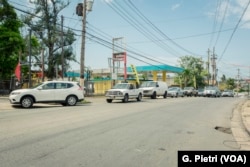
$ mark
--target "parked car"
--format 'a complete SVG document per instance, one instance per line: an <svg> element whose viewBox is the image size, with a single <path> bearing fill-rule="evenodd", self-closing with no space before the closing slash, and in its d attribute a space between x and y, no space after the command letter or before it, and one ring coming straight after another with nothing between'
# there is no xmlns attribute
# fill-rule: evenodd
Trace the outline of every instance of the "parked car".
<svg viewBox="0 0 250 167"><path fill-rule="evenodd" d="M187 96L197 96L198 95L198 91L193 87L184 87L183 92L184 90L184 95Z"/></svg>
<svg viewBox="0 0 250 167"><path fill-rule="evenodd" d="M141 101L142 100L143 92L141 89L137 89L136 86L130 83L117 83L113 88L108 90L105 94L106 98L106 100L108 103L112 103L113 100L121 100L125 103L129 101L129 99L137 99L137 101Z"/></svg>
<svg viewBox="0 0 250 167"><path fill-rule="evenodd" d="M15 90L10 93L9 98L10 103L15 104L21 104L21 106L25 108L29 108L33 106L33 103L59 103L63 105L64 106L72 106L76 105L76 103L83 100L84 99L84 95L82 87L77 82L63 81L46 81L32 88L28 89L19 89Z"/></svg>
<svg viewBox="0 0 250 167"><path fill-rule="evenodd" d="M233 90L224 90L221 95L223 97L234 97L234 93Z"/></svg>
<svg viewBox="0 0 250 167"><path fill-rule="evenodd" d="M203 97L204 95L204 90L205 89L202 88L198 89L198 95L199 97Z"/></svg>
<svg viewBox="0 0 250 167"><path fill-rule="evenodd" d="M171 98L176 97L176 98L179 97L184 97L184 94L182 89L178 87L171 87L168 89L168 93L167 96L169 97L173 97Z"/></svg>
<svg viewBox="0 0 250 167"><path fill-rule="evenodd" d="M168 86L166 82L160 81L146 81L141 84L140 88L143 92L143 96L146 97L151 97L152 99L156 99L157 96L163 96L165 98L167 97L168 91Z"/></svg>
<svg viewBox="0 0 250 167"><path fill-rule="evenodd" d="M204 96L207 97L220 97L221 96L221 92L217 86L207 86L206 88L205 86L204 92Z"/></svg>

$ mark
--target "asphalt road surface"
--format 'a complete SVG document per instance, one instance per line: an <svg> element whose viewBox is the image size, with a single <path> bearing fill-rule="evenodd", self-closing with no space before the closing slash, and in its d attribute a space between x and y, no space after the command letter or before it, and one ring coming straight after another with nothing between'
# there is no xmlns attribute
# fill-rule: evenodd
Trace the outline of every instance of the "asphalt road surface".
<svg viewBox="0 0 250 167"><path fill-rule="evenodd" d="M223 97L219 98L191 97L183 97L185 98L150 99L144 98L142 102L131 101L127 103L115 102L108 104L104 98L95 98L91 99L92 103L79 106L69 107L63 107L59 105L43 105L35 104L33 109L14 108L10 110L0 112L0 162L2 167L93 167L172 167L177 166L177 154L178 150L239 150L239 149L230 131L230 118L234 107L244 99ZM216 130L216 126L225 131Z"/></svg>

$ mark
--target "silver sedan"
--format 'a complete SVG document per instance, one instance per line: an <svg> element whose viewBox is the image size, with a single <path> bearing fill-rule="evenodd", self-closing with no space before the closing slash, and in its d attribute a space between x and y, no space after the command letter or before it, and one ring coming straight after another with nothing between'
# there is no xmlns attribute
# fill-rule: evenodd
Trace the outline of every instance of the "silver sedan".
<svg viewBox="0 0 250 167"><path fill-rule="evenodd" d="M176 97L176 98L179 97L184 97L184 93L182 89L178 87L172 87L168 89L167 96L169 97L173 97L171 98Z"/></svg>

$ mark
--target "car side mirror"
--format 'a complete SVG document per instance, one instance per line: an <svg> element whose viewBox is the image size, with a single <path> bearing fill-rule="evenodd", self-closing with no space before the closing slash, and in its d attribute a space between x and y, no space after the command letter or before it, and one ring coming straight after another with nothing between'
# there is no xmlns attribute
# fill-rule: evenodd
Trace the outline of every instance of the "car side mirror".
<svg viewBox="0 0 250 167"><path fill-rule="evenodd" d="M156 86L157 87L159 87L158 83Z"/></svg>

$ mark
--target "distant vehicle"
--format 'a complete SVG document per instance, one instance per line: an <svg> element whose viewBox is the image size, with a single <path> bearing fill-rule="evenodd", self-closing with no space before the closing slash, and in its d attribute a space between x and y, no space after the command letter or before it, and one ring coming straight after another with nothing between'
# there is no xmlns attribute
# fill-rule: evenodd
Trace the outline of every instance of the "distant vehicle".
<svg viewBox="0 0 250 167"><path fill-rule="evenodd" d="M117 83L113 88L108 90L105 94L106 98L106 100L108 103L112 103L113 100L121 100L125 103L129 101L129 99L137 99L137 101L141 101L142 100L143 92L141 89L137 89L136 86L130 83Z"/></svg>
<svg viewBox="0 0 250 167"><path fill-rule="evenodd" d="M176 98L179 97L184 97L184 94L182 89L178 87L171 87L168 89L168 93L167 96L169 97L173 97L171 98L176 97Z"/></svg>
<svg viewBox="0 0 250 167"><path fill-rule="evenodd" d="M204 96L204 90L205 89L201 88L199 89L198 90L198 96L200 97Z"/></svg>
<svg viewBox="0 0 250 167"><path fill-rule="evenodd" d="M221 96L221 92L218 87L214 86L207 86L206 88L205 86L204 92L204 96L207 97L220 97Z"/></svg>
<svg viewBox="0 0 250 167"><path fill-rule="evenodd" d="M32 88L28 89L18 89L11 92L9 97L10 103L15 104L20 104L25 108L29 108L33 106L33 103L59 103L63 105L64 106L75 106L78 101L82 101L84 99L84 95L83 90L79 84L79 83L75 82L65 81L46 81Z"/></svg>
<svg viewBox="0 0 250 167"><path fill-rule="evenodd" d="M187 96L197 96L198 95L198 91L193 87L184 87L183 92L184 90L184 95Z"/></svg>
<svg viewBox="0 0 250 167"><path fill-rule="evenodd" d="M233 90L224 90L221 95L223 97L234 97L234 93Z"/></svg>
<svg viewBox="0 0 250 167"><path fill-rule="evenodd" d="M152 99L156 99L157 96L163 96L163 98L167 98L168 91L168 87L167 83L166 83L162 81L146 81L141 84L140 88L143 92L143 96L146 97L151 97Z"/></svg>

